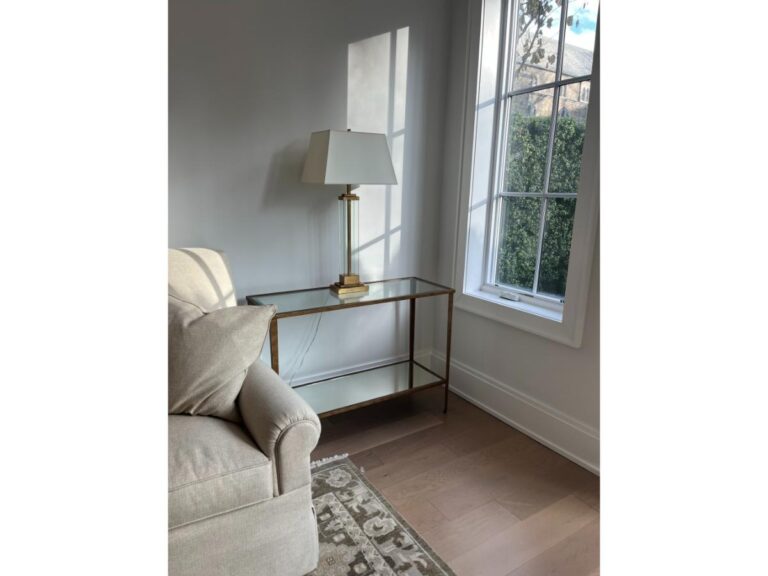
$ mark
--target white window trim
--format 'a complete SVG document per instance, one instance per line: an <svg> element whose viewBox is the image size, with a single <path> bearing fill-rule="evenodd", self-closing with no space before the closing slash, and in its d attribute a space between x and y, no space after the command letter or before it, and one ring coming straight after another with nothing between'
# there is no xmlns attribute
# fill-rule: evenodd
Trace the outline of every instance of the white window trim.
<svg viewBox="0 0 768 576"><path fill-rule="evenodd" d="M548 303L521 296L519 302L503 299L497 289L486 284L472 285L466 280L469 218L474 150L475 126L483 0L469 0L469 26L466 75L464 120L460 185L460 201L456 261L454 265L454 284L457 288L455 304L458 308L576 348L580 347L585 321L590 278L599 218L599 27L597 33L590 93L590 105L585 136L578 196L574 219L565 302L561 313ZM486 226L484 243L492 241L492 226ZM493 190L490 186L486 196L492 202ZM489 254L484 247L483 254Z"/></svg>

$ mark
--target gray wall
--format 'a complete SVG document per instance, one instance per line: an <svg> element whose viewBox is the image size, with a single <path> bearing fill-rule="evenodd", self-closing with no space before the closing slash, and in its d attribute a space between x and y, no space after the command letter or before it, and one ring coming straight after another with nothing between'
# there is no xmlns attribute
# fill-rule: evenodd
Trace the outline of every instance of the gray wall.
<svg viewBox="0 0 768 576"><path fill-rule="evenodd" d="M337 187L309 186L299 181L310 132L329 128L389 131L393 144L393 155L402 159L399 187L361 189L361 241L367 245L360 259L364 280L417 275L433 280L437 274L438 220L450 20L450 2L442 0L308 0L256 1L170 0L170 93L169 114L170 147L169 246L206 246L224 250L229 257L238 295L325 285L335 280L339 271ZM380 310L348 311L307 319L287 320L281 332L282 368L289 379L378 360L405 351L405 309L390 305ZM432 330L428 328L429 305L420 309L419 348L431 348Z"/></svg>

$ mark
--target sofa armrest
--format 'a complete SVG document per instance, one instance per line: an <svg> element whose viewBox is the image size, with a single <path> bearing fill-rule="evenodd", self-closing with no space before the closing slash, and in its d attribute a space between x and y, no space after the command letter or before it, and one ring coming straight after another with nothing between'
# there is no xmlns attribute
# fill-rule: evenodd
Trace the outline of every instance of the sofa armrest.
<svg viewBox="0 0 768 576"><path fill-rule="evenodd" d="M274 492L276 496L310 484L310 454L319 440L321 428L317 415L305 401L267 365L258 360L249 368L239 396L239 407L245 425L259 447L274 465Z"/></svg>

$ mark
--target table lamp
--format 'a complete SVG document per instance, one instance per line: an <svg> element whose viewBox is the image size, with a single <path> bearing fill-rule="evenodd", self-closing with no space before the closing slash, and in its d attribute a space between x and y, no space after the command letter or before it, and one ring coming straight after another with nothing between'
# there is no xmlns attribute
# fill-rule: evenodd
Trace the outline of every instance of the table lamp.
<svg viewBox="0 0 768 576"><path fill-rule="evenodd" d="M385 134L330 130L311 133L309 148L303 171L302 182L315 184L346 185L346 191L339 196L341 261L345 263L345 271L339 275L339 281L330 286L338 296L368 292L368 286L359 280L358 230L358 204L360 197L352 192L353 188L365 184L396 184L397 182Z"/></svg>

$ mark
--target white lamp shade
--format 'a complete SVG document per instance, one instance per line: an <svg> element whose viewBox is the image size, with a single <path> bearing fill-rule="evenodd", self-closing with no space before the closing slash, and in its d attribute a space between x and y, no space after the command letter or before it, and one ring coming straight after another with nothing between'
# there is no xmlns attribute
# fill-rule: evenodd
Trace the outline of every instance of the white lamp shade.
<svg viewBox="0 0 768 576"><path fill-rule="evenodd" d="M397 182L385 134L330 130L311 133L309 148L301 180L306 183L323 184L396 184Z"/></svg>

